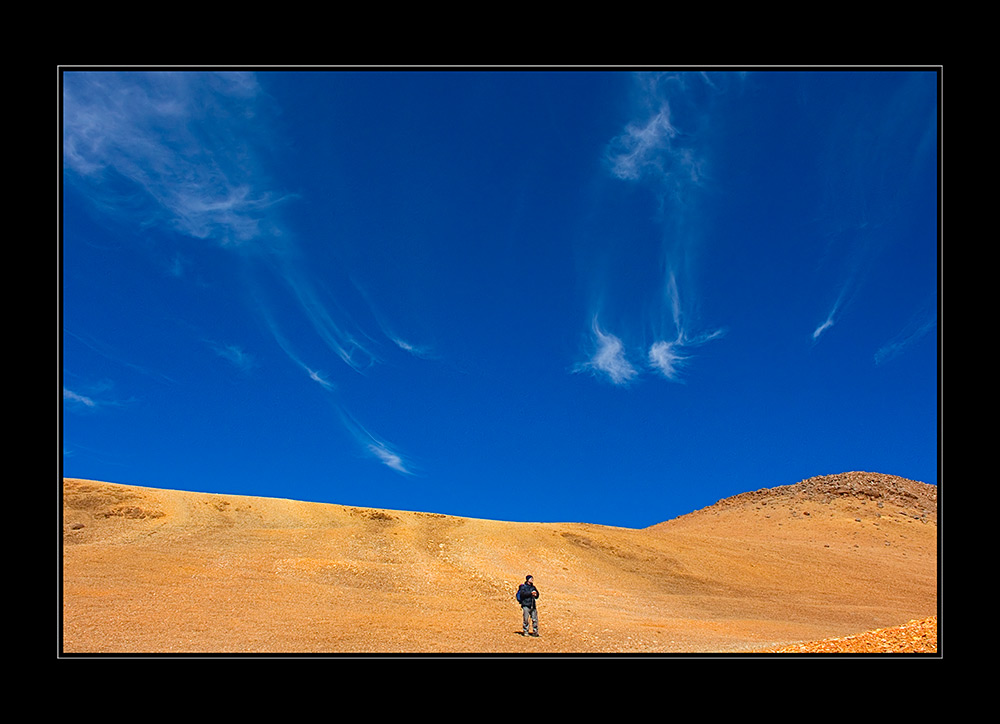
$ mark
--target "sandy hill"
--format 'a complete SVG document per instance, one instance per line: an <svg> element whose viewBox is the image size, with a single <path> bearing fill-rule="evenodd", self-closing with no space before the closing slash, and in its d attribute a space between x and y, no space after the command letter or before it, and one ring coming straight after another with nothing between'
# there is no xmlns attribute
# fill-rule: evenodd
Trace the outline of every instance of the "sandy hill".
<svg viewBox="0 0 1000 724"><path fill-rule="evenodd" d="M851 636L937 614L937 488L888 475L853 472L739 495L690 514L641 530L576 523L517 523L253 497L181 492L74 479L63 479L62 653L408 653L412 652L477 653L724 653L772 650L798 642ZM512 594L528 572L540 589L541 638L520 637L521 613Z"/></svg>

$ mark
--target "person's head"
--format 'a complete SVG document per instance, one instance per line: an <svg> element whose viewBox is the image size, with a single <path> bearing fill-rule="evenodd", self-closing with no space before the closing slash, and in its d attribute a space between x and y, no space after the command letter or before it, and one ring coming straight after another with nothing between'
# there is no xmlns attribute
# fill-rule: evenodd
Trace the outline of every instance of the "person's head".
<svg viewBox="0 0 1000 724"><path fill-rule="evenodd" d="M530 584L531 583L533 582L533 576L529 575L527 575L525 581L525 582Z"/></svg>

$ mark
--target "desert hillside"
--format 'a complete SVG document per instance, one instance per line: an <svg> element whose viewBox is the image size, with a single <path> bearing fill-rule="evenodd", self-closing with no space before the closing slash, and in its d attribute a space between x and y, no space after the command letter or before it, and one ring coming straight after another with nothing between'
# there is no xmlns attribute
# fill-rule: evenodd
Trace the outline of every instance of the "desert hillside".
<svg viewBox="0 0 1000 724"><path fill-rule="evenodd" d="M756 491L725 499L708 508L641 530L576 523L517 523L242 496L190 493L75 479L63 479L62 554L62 653L726 653L788 650L801 642L849 638L937 614L937 488L931 485L882 474L853 472ZM540 638L521 637L521 608L512 600L515 589L529 572L539 589Z"/></svg>

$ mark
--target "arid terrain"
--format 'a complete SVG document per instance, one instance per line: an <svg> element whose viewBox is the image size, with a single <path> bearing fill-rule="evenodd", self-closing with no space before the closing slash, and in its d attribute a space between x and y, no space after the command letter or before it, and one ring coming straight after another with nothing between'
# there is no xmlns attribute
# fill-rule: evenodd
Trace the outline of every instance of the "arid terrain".
<svg viewBox="0 0 1000 724"><path fill-rule="evenodd" d="M624 654L937 651L938 563L937 487L880 473L850 472L749 492L642 530L577 523L517 523L264 498L174 491L75 479L63 479L61 654L376 654L449 653ZM521 610L512 596L529 572L539 589L540 638L521 637Z"/></svg>

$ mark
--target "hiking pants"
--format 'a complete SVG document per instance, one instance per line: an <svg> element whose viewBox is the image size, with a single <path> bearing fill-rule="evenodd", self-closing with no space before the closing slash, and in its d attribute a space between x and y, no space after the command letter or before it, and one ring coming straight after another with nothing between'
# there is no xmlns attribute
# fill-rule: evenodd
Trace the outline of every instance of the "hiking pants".
<svg viewBox="0 0 1000 724"><path fill-rule="evenodd" d="M538 621L537 606L522 606L523 620L523 633L528 635L529 629L529 617L533 627L534 633L538 633Z"/></svg>

